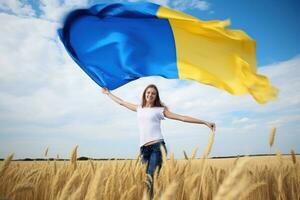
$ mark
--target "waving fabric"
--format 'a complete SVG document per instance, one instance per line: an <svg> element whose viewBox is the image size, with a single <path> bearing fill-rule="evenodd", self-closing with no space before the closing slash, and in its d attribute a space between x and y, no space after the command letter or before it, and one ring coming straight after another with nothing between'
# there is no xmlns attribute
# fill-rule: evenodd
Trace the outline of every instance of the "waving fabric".
<svg viewBox="0 0 300 200"><path fill-rule="evenodd" d="M171 79L193 80L222 89L234 95L251 94L257 102L264 103L276 97L277 89L271 86L267 78L256 73L256 44L247 34L239 30L231 30L226 28L229 24L229 20L221 21L202 21L184 13L151 3L118 3L116 4L98 4L88 9L78 9L69 13L62 28L58 30L60 38L71 57L97 84L112 90L141 77L150 76L160 76Z"/></svg>

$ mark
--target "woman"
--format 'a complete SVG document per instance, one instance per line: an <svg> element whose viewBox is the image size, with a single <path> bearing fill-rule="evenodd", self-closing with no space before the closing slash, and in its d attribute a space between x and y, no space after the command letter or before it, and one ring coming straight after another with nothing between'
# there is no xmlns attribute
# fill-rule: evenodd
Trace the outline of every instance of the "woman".
<svg viewBox="0 0 300 200"><path fill-rule="evenodd" d="M215 131L215 123L212 123L194 118L173 113L167 109L165 105L161 102L158 90L156 86L150 83L145 89L142 96L142 101L141 105L138 105L127 102L114 95L108 90L103 88L103 93L108 95L112 100L121 105L133 111L137 112L138 121L139 125L140 137L140 151L142 158L142 162L147 164L147 187L151 197L152 197L153 193L153 176L156 169L160 170L162 162L162 155L160 145L166 150L165 143L161 131L160 125L160 121L165 117L171 119L192 123L203 124L209 127L213 131Z"/></svg>

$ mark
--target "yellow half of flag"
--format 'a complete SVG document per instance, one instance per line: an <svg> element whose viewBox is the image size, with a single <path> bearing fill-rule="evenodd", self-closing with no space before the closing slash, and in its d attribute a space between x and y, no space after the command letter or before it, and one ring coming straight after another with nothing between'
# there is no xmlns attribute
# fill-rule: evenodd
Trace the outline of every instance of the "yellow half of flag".
<svg viewBox="0 0 300 200"><path fill-rule="evenodd" d="M220 21L209 21L205 22L181 12L161 6L157 13L157 17L168 19L170 23L173 33L175 42L178 73L180 79L194 80L206 84L225 90L234 95L251 94L257 102L264 103L275 98L277 95L278 90L271 85L267 77L257 74L256 67L256 44L254 40L249 37L246 33L240 30L236 30L226 29L226 26L230 25L230 20Z"/></svg>

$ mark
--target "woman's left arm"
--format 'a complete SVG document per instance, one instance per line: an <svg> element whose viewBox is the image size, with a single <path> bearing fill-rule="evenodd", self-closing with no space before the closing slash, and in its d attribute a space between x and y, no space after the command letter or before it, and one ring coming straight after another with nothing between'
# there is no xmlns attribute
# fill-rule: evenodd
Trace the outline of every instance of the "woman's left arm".
<svg viewBox="0 0 300 200"><path fill-rule="evenodd" d="M216 127L215 123L211 122L209 122L202 120L190 117L191 116L185 116L181 115L171 112L167 109L165 109L164 112L164 116L167 118L175 120L179 120L179 121L192 123L203 124L207 126L213 131L217 130L216 129Z"/></svg>

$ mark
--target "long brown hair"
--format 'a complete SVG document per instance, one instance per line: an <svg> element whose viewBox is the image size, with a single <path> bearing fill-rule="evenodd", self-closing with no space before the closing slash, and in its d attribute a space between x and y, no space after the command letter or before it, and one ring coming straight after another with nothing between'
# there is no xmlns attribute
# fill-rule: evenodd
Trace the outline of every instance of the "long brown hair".
<svg viewBox="0 0 300 200"><path fill-rule="evenodd" d="M144 89L142 97L142 107L145 107L146 103L146 99L145 97L147 89L152 88L156 90L156 99L155 99L153 107L166 107L161 101L160 99L159 92L156 86L157 85L151 84L149 85Z"/></svg>

